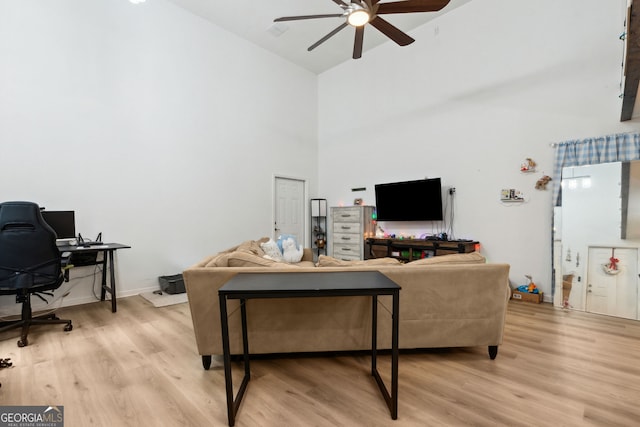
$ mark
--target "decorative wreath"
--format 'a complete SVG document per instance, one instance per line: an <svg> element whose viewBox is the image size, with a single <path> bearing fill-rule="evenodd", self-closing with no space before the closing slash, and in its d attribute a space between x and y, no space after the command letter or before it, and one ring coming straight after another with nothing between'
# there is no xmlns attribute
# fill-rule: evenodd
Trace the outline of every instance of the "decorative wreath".
<svg viewBox="0 0 640 427"><path fill-rule="evenodd" d="M609 259L609 263L606 263L602 265L603 269L605 273L611 275L615 275L619 274L621 270L618 269L618 264L620 260L619 259L615 257L615 250L616 249L612 248L612 255Z"/></svg>

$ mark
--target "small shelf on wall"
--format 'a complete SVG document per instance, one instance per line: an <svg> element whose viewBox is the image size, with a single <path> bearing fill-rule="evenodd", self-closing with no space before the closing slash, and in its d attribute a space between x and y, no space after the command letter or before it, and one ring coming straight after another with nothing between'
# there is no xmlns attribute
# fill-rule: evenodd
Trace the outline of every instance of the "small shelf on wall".
<svg viewBox="0 0 640 427"><path fill-rule="evenodd" d="M525 202L525 198L524 194L520 191L512 188L513 189L502 189L500 196L500 202L507 204L517 203L521 203Z"/></svg>
<svg viewBox="0 0 640 427"><path fill-rule="evenodd" d="M311 242L310 246L313 253L313 260L315 263L320 255L327 255L327 199L310 199L310 238Z"/></svg>

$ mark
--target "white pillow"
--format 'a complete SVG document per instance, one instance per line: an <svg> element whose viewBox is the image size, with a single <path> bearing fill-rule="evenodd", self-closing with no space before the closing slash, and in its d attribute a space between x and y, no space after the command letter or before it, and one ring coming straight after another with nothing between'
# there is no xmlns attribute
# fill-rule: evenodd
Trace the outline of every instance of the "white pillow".
<svg viewBox="0 0 640 427"><path fill-rule="evenodd" d="M264 258L269 259L280 262L285 261L276 242L270 239L268 241L260 244L261 249L265 252Z"/></svg>

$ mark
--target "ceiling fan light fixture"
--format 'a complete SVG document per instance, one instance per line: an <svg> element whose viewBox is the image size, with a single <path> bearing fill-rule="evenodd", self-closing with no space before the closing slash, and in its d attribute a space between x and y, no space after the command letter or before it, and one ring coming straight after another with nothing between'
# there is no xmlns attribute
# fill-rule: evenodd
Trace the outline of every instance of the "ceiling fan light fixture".
<svg viewBox="0 0 640 427"><path fill-rule="evenodd" d="M355 27L359 27L364 25L369 22L370 18L369 12L366 9L359 7L353 9L349 14L347 18L347 22L351 25Z"/></svg>

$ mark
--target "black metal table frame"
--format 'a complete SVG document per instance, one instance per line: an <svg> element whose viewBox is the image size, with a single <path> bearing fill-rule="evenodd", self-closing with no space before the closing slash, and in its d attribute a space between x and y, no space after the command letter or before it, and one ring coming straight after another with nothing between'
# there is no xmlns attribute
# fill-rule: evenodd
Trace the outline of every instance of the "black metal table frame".
<svg viewBox="0 0 640 427"><path fill-rule="evenodd" d="M371 360L371 374L375 379L390 411L391 418L396 421L398 409L397 401L398 383L398 360L399 352L398 345L399 323L398 315L399 311L399 294L400 288L396 284L397 288L389 289L364 288L358 289L316 289L285 291L279 290L271 292L268 288L258 291L249 291L219 290L219 298L222 334L227 407L229 426L234 426L237 412L251 377L250 372L249 349L247 329L247 317L246 300L251 299L276 298L321 297L359 296L372 296L372 337ZM392 307L391 394L387 389L377 369L377 299L378 295L391 295L393 299ZM233 389L227 308L227 299L240 299L243 349L244 375L236 396L234 398ZM350 274L355 274L363 272L353 272ZM239 273L239 275L253 273ZM319 273L307 273L315 275Z"/></svg>
<svg viewBox="0 0 640 427"><path fill-rule="evenodd" d="M95 265L101 265L102 269L101 282L101 294L100 301L106 301L106 292L109 292L111 299L111 310L113 313L117 312L116 287L115 271L114 256L114 252L119 249L127 249L131 246L117 243L104 243L106 244L86 247L74 246L63 246L59 247L60 252L81 253L103 253L103 257L102 261L98 261ZM107 269L109 272L109 284L107 284Z"/></svg>

